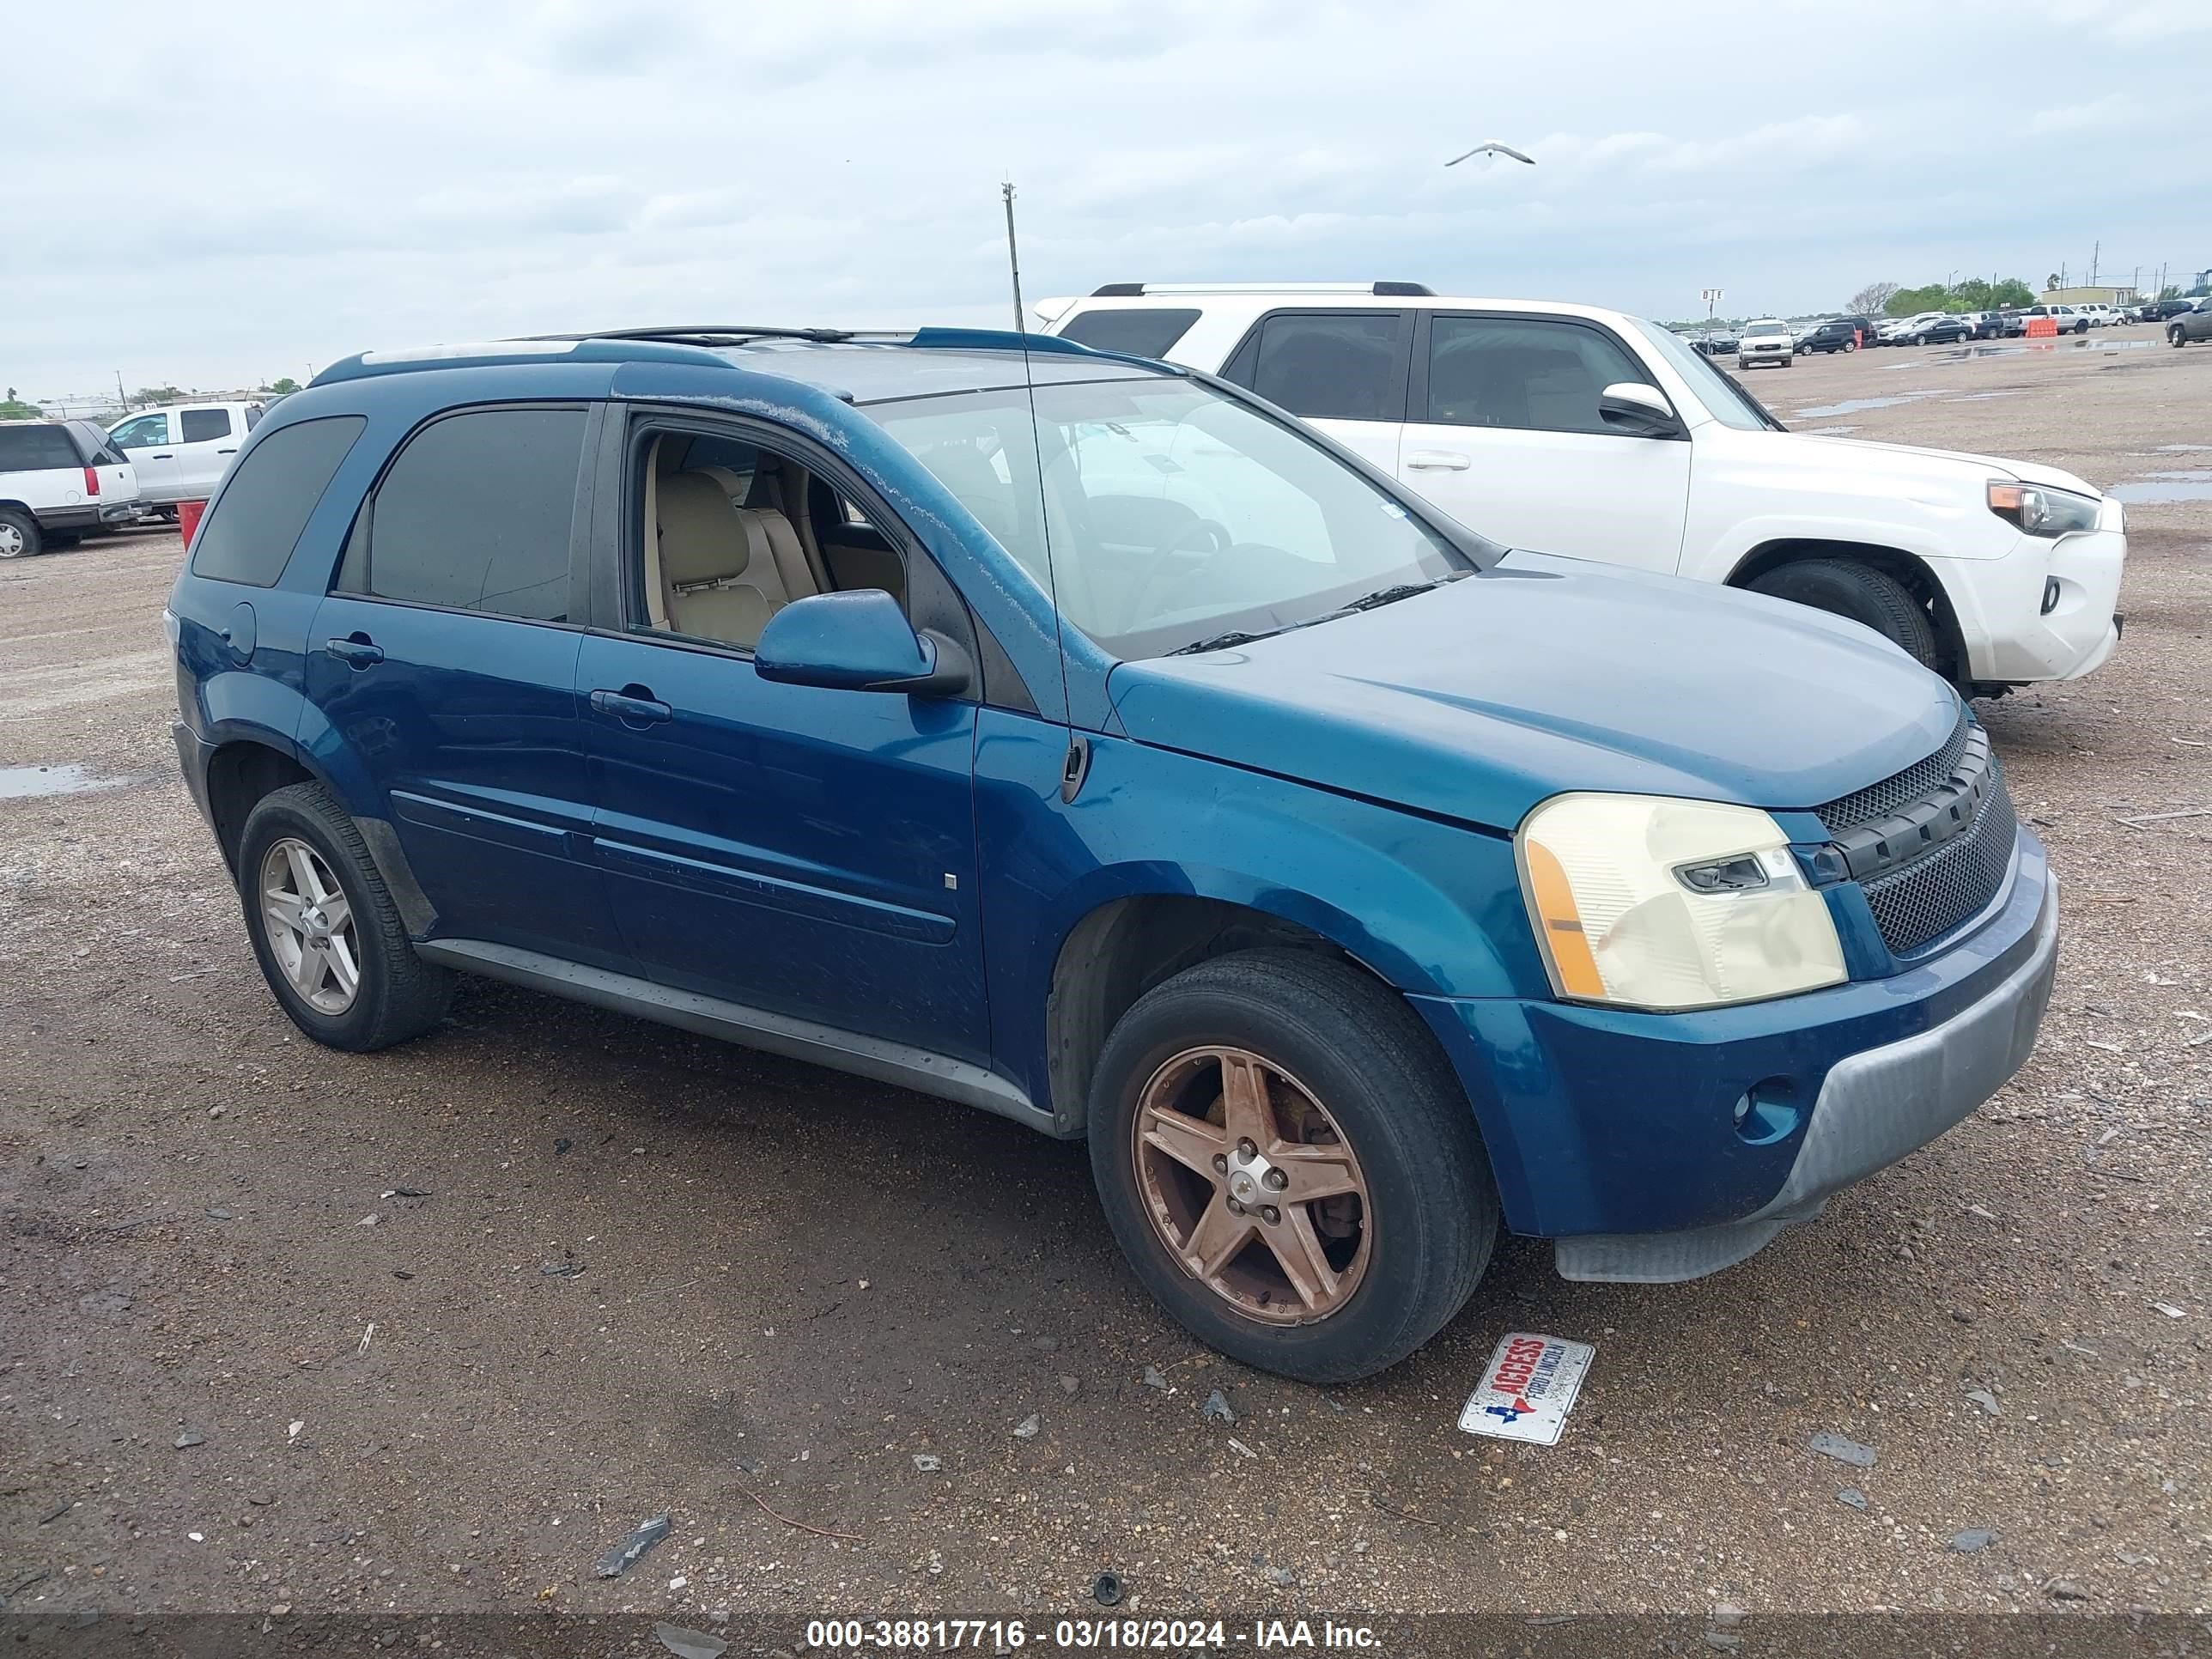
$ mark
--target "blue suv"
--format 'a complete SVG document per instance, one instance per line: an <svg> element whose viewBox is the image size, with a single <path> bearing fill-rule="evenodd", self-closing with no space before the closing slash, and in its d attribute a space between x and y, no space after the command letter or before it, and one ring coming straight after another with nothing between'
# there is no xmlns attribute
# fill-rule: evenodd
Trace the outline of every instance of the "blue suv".
<svg viewBox="0 0 2212 1659"><path fill-rule="evenodd" d="M1415 1349L1462 1306L1505 1228L1550 1240L1569 1278L1675 1281L1728 1266L1970 1113L2024 1060L2049 995L2056 944L2056 889L1981 729L1946 684L1857 625L1759 596L1495 547L1279 410L1209 376L1054 340L958 330L871 338L796 329L679 328L357 356L263 420L212 503L171 600L183 770L237 881L255 954L283 1009L322 1043L373 1050L434 1028L455 971L483 974L977 1105L1088 1146L1104 1210L1138 1276L1198 1336L1250 1364L1319 1382L1364 1376Z"/></svg>

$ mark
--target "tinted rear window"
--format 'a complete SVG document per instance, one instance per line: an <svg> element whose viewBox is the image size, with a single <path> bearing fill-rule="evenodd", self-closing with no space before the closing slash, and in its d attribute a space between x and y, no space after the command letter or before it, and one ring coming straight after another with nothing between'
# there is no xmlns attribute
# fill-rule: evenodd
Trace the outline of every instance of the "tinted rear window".
<svg viewBox="0 0 2212 1659"><path fill-rule="evenodd" d="M1171 349L1200 316L1199 310L1122 307L1085 311L1062 329L1060 337L1096 349L1158 359Z"/></svg>
<svg viewBox="0 0 2212 1659"><path fill-rule="evenodd" d="M84 464L63 427L53 423L0 426L0 472L44 471L81 468Z"/></svg>
<svg viewBox="0 0 2212 1659"><path fill-rule="evenodd" d="M213 505L194 541L191 569L196 575L261 586L272 586L281 576L306 524L341 463L366 426L363 417L349 416L309 420L271 433L242 458Z"/></svg>
<svg viewBox="0 0 2212 1659"><path fill-rule="evenodd" d="M525 409L472 412L441 419L418 433L392 464L347 549L339 586L345 592L404 602L465 609L541 621L564 621L568 612L570 541L586 416L580 410Z"/></svg>
<svg viewBox="0 0 2212 1659"><path fill-rule="evenodd" d="M231 417L227 410L215 409L211 410L186 410L180 413L182 442L207 441L231 435L232 425Z"/></svg>
<svg viewBox="0 0 2212 1659"><path fill-rule="evenodd" d="M76 421L67 424L87 465L106 465L127 464L127 457L112 443L106 432L88 422Z"/></svg>
<svg viewBox="0 0 2212 1659"><path fill-rule="evenodd" d="M1261 397L1302 417L1397 421L1404 418L1405 368L1401 315L1395 313L1366 312L1354 314L1318 315L1277 314L1261 324L1248 385Z"/></svg>

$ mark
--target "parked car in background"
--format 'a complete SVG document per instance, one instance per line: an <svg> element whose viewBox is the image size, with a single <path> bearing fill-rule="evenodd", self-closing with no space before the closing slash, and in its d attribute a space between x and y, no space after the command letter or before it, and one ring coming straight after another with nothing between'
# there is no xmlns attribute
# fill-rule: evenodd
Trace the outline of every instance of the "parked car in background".
<svg viewBox="0 0 2212 1659"><path fill-rule="evenodd" d="M1793 367L1796 349L1795 337L1788 323L1776 318L1749 322L1741 331L1737 351L1739 369L1747 370L1761 366Z"/></svg>
<svg viewBox="0 0 2212 1659"><path fill-rule="evenodd" d="M2051 305L2038 304L2022 309L2021 313L2025 333L2027 325L2042 318L2051 318L2058 334L2086 334L2090 325L2087 319L2071 306L2062 304Z"/></svg>
<svg viewBox="0 0 2212 1659"><path fill-rule="evenodd" d="M1873 343L1881 346L1890 346L1908 343L1908 336L1917 318L1886 319L1878 325Z"/></svg>
<svg viewBox="0 0 2212 1659"><path fill-rule="evenodd" d="M1707 331L1696 337L1695 344L1698 350L1709 356L1733 355L1739 349L1739 337L1732 329L1714 329Z"/></svg>
<svg viewBox="0 0 2212 1659"><path fill-rule="evenodd" d="M2096 328L2114 325L2120 320L2119 315L2112 306L2106 302L2090 302L2078 305L2075 308L2077 315L2086 319L2091 328Z"/></svg>
<svg viewBox="0 0 2212 1659"><path fill-rule="evenodd" d="M1608 309L1559 303L1381 294L1351 285L1321 290L1151 284L1040 306L1052 333L1133 327L1128 313L1165 321L1147 343L1169 360L1216 373L1292 411L1464 522L1510 545L1749 587L1831 610L1865 623L1960 684L1988 686L2089 673L2118 641L2114 613L2125 546L2122 508L2078 477L2038 465L1789 433L1735 381L1664 328Z"/></svg>
<svg viewBox="0 0 2212 1659"><path fill-rule="evenodd" d="M1800 338L1798 349L1802 353L1847 353L1857 350L1875 331L1871 320L1854 314L1825 319L1812 325Z"/></svg>
<svg viewBox="0 0 2212 1659"><path fill-rule="evenodd" d="M2172 346L2180 347L2188 343L2212 340L2212 295L2196 301L2188 311L2171 316L2165 322L2166 337Z"/></svg>
<svg viewBox="0 0 2212 1659"><path fill-rule="evenodd" d="M1918 345L1952 343L1971 337L1972 326L1960 315L1936 313L1916 318L1905 337L1908 343Z"/></svg>
<svg viewBox="0 0 2212 1659"><path fill-rule="evenodd" d="M2190 311L2197 302L2185 297L2174 297L2149 301L2143 308L2143 321L2161 322Z"/></svg>
<svg viewBox="0 0 2212 1659"><path fill-rule="evenodd" d="M1546 1240L1571 1279L1676 1281L1726 1267L1971 1114L2023 1064L2049 1000L2059 929L2055 884L1978 726L1954 689L1860 627L1755 596L1499 548L1251 393L1166 365L1038 336L957 329L850 344L831 331L687 330L356 356L331 366L247 441L170 596L181 769L233 878L270 995L303 1034L336 1050L379 1050L435 1028L459 969L902 1085L1087 1144L1098 1200L1136 1277L1197 1337L1245 1364L1321 1383L1370 1375L1424 1344L1468 1301L1504 1230ZM1662 461L1703 444L1709 398L1765 432L1713 368L1670 334L1609 313L1535 309L1536 332L1432 334L1420 377L1452 409L1508 375L1515 416L1586 408L1581 381L1650 359L1666 386L1629 385L1620 406L1680 432L1611 441ZM1340 402L1368 395L1358 366L1422 314L1381 305L1336 331L1261 324L1261 376L1318 368ZM620 1202L605 1162L570 1174Z"/></svg>
<svg viewBox="0 0 2212 1659"><path fill-rule="evenodd" d="M75 544L85 534L137 521L143 514L134 467L99 428L84 421L0 420L0 558L15 558Z"/></svg>
<svg viewBox="0 0 2212 1659"><path fill-rule="evenodd" d="M210 500L225 470L264 411L259 402L182 404L137 411L110 425L109 435L137 467L145 502L172 517L178 501Z"/></svg>
<svg viewBox="0 0 2212 1659"><path fill-rule="evenodd" d="M2025 331L2025 318L2023 313L2018 308L2006 307L1993 313L1988 324L1989 337L1998 338L2020 337Z"/></svg>

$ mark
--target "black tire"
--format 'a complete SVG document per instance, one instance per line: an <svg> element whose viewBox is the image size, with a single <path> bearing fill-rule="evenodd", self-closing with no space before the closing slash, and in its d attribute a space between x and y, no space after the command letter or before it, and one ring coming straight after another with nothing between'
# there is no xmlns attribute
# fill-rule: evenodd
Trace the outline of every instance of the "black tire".
<svg viewBox="0 0 2212 1659"><path fill-rule="evenodd" d="M2176 325L2169 328L2168 332L2169 342L2172 346L2178 349L2185 346L2187 340L2185 331L2180 326Z"/></svg>
<svg viewBox="0 0 2212 1659"><path fill-rule="evenodd" d="M353 819L322 785L311 782L290 786L265 795L250 813L239 842L238 884L249 935L264 975L285 1012L309 1037L334 1048L362 1053L389 1047L428 1032L444 1018L452 981L447 971L417 957L396 907ZM307 1003L277 965L258 889L263 860L276 841L296 838L313 848L333 875L352 911L359 984L349 1006L333 1015Z"/></svg>
<svg viewBox="0 0 2212 1659"><path fill-rule="evenodd" d="M1839 349L1847 354L1856 352L1859 348L1858 343L1856 339L1844 341Z"/></svg>
<svg viewBox="0 0 2212 1659"><path fill-rule="evenodd" d="M1116 1024L1102 1054L1091 1092L1090 1148L1094 1176L1109 1222L1140 1281L1192 1334L1217 1350L1253 1367L1316 1383L1349 1382L1385 1369L1426 1342L1462 1308L1488 1265L1499 1229L1499 1204L1468 1098L1425 1026L1402 998L1352 965L1315 952L1265 948L1205 961L1150 990ZM1346 1300L1310 1324L1267 1323L1245 1314L1188 1272L1151 1221L1137 1171L1133 1129L1141 1094L1162 1066L1187 1049L1212 1043L1247 1048L1299 1079L1338 1123L1365 1177L1370 1202L1366 1267Z"/></svg>
<svg viewBox="0 0 2212 1659"><path fill-rule="evenodd" d="M1881 570L1849 560L1820 558L1793 562L1766 572L1749 584L1751 590L1807 605L1858 622L1884 635L1925 666L1937 666L1936 629L1928 611L1901 583Z"/></svg>
<svg viewBox="0 0 2212 1659"><path fill-rule="evenodd" d="M36 556L43 550L45 540L40 526L33 514L14 507L0 507L0 525L11 533L0 534L0 559Z"/></svg>

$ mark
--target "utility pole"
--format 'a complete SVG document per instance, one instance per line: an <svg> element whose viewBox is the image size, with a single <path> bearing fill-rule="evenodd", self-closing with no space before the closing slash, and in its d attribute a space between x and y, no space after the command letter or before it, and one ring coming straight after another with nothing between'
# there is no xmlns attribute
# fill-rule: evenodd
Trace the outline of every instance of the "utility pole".
<svg viewBox="0 0 2212 1659"><path fill-rule="evenodd" d="M126 411L129 407L128 400L124 387L123 378L118 368L116 372L118 403Z"/></svg>
<svg viewBox="0 0 2212 1659"><path fill-rule="evenodd" d="M2089 285L2094 286L2096 282L2101 247L2100 239L2093 243L2093 257L2088 282Z"/></svg>

